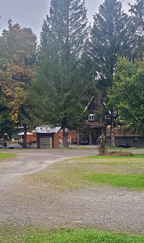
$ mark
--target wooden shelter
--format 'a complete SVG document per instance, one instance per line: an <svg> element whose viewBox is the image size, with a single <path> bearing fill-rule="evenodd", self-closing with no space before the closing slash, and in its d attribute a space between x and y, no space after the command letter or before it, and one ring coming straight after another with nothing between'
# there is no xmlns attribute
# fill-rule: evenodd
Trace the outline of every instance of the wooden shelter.
<svg viewBox="0 0 144 243"><path fill-rule="evenodd" d="M38 134L37 135L37 148L40 149L46 149L59 148L59 129L60 131L61 127L56 127L45 125L43 125L39 127L34 128L36 129L31 132Z"/></svg>

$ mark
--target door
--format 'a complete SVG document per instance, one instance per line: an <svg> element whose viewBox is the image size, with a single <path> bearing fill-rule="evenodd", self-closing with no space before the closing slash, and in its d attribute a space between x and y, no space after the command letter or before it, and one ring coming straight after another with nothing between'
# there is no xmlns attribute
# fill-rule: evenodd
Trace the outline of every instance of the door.
<svg viewBox="0 0 144 243"><path fill-rule="evenodd" d="M51 149L52 147L52 137L44 137L40 138L40 149Z"/></svg>

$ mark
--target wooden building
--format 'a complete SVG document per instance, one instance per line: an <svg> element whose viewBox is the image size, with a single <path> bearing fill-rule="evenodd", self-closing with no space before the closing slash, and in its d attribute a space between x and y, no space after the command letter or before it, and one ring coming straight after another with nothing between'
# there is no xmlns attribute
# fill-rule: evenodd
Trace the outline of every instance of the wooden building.
<svg viewBox="0 0 144 243"><path fill-rule="evenodd" d="M105 133L106 128L105 123L106 122L99 122L95 120L95 114L90 114L88 115L88 119L89 120L85 121L85 125L84 126L81 130L79 134L79 144L84 145L97 145L97 141L99 137L100 137L103 132Z"/></svg>
<svg viewBox="0 0 144 243"><path fill-rule="evenodd" d="M116 146L120 146L119 145L124 143L127 144L132 147L138 147L136 148L143 147L144 147L144 137L141 136L141 135L129 133L119 127L115 127L114 129L115 135L115 142ZM111 145L111 127L109 126L107 126L106 133L107 146L110 147Z"/></svg>
<svg viewBox="0 0 144 243"><path fill-rule="evenodd" d="M46 149L59 148L59 129L60 131L61 127L56 127L45 125L43 125L39 127L34 128L36 129L32 132L37 134L37 148L40 149Z"/></svg>
<svg viewBox="0 0 144 243"><path fill-rule="evenodd" d="M69 145L73 144L77 144L78 142L78 138L79 134L74 130L69 130L68 133L68 143ZM63 129L60 129L59 134L59 141L60 145L63 145Z"/></svg>

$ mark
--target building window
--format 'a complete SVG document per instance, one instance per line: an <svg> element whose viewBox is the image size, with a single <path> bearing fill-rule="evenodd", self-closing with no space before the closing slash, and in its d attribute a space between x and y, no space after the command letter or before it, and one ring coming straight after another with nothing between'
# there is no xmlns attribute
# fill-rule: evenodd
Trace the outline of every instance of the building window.
<svg viewBox="0 0 144 243"><path fill-rule="evenodd" d="M133 137L132 141L133 143L137 143L138 141L138 137Z"/></svg>
<svg viewBox="0 0 144 243"><path fill-rule="evenodd" d="M93 116L89 116L89 120L92 121L94 120L94 117Z"/></svg>
<svg viewBox="0 0 144 243"><path fill-rule="evenodd" d="M94 121L95 121L95 115L93 114L89 114L88 119L89 122Z"/></svg>

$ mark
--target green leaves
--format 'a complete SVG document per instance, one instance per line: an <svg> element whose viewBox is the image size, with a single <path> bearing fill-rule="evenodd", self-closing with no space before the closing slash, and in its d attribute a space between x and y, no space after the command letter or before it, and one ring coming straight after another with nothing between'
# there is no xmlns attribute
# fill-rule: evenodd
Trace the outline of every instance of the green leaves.
<svg viewBox="0 0 144 243"><path fill-rule="evenodd" d="M125 58L119 58L118 64L117 65L116 74L114 77L114 85L113 85L111 90L109 89L108 88L109 105L115 104L120 113L120 119L123 120L123 124L127 126L132 130L130 131L135 131L141 134L144 133L144 115L143 117L144 111L144 87L143 83L144 77L144 62L140 60L138 60L134 63Z"/></svg>

